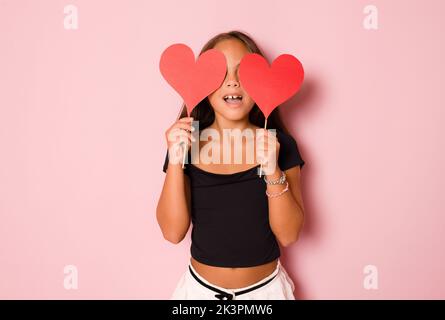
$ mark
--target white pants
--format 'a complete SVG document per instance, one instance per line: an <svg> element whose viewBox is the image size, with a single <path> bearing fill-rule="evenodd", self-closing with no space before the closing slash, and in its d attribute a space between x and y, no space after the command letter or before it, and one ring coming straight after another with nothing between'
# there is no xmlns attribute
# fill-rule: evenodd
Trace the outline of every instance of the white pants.
<svg viewBox="0 0 445 320"><path fill-rule="evenodd" d="M187 269L181 277L170 299L173 300L219 300L215 295L218 293L200 283L194 278L189 269L189 266L195 275L204 283L225 292L232 294L234 300L295 300L293 293L295 285L278 259L277 266L273 273L257 282L251 285L245 287L234 289L228 289L217 286L209 282L197 273L196 271L190 263ZM236 296L234 293L254 287L271 279L272 277L273 279L265 285L251 291Z"/></svg>

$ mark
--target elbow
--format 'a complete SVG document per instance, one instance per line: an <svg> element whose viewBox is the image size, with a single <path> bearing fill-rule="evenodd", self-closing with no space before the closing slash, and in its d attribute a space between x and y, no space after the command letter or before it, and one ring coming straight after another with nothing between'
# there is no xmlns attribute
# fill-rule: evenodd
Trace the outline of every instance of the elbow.
<svg viewBox="0 0 445 320"><path fill-rule="evenodd" d="M176 227L171 226L171 223L169 223L163 219L159 218L163 215L160 212L159 208L158 208L156 213L158 224L161 230L164 239L174 244L177 244L181 242L185 237L186 232L181 231Z"/></svg>
<svg viewBox="0 0 445 320"><path fill-rule="evenodd" d="M300 232L302 228L304 223L304 219L301 219L297 227L292 228L292 230L289 230L285 233L283 233L279 236L277 236L277 239L281 246L286 247L288 247L299 240L300 236Z"/></svg>
<svg viewBox="0 0 445 320"><path fill-rule="evenodd" d="M283 238L283 237L278 239L279 242L281 246L286 247L288 247L294 243L297 242L299 237L298 234L297 235L290 237Z"/></svg>
<svg viewBox="0 0 445 320"><path fill-rule="evenodd" d="M179 244L184 238L186 236L178 233L163 233L164 239L174 244Z"/></svg>
<svg viewBox="0 0 445 320"><path fill-rule="evenodd" d="M300 230L296 231L291 234L277 238L277 239L281 246L286 247L288 247L299 240L300 232Z"/></svg>

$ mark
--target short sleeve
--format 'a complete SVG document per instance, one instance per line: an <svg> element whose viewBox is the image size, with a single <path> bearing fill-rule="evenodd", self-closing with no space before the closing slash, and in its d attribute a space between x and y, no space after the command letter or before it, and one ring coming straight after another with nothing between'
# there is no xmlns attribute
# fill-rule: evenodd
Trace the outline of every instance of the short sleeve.
<svg viewBox="0 0 445 320"><path fill-rule="evenodd" d="M163 172L166 172L167 171L169 159L168 154L168 149L166 152L165 159L163 167Z"/></svg>
<svg viewBox="0 0 445 320"><path fill-rule="evenodd" d="M279 156L278 157L278 164L281 170L287 170L291 168L299 165L301 170L305 163L299 151L298 145L296 141L292 136L278 130L277 131L277 138L280 144Z"/></svg>

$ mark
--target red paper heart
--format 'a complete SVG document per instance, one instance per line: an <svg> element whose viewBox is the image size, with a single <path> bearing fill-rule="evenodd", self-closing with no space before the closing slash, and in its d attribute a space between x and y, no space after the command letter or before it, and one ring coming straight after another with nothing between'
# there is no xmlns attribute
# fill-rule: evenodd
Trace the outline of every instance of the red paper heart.
<svg viewBox="0 0 445 320"><path fill-rule="evenodd" d="M177 91L184 101L189 115L195 106L220 86L225 77L226 69L226 62L224 54L220 51L213 49L206 51L198 57L195 63L195 56L192 50L186 44L173 44L163 51L160 61L160 69L161 73L167 82Z"/></svg>
<svg viewBox="0 0 445 320"><path fill-rule="evenodd" d="M275 108L293 96L299 90L304 78L304 71L302 65L298 59L292 55L288 54L283 54L276 58L270 67L267 61L260 55L255 53L251 53L244 56L240 64L239 71L239 76L241 84L262 111L266 119Z"/></svg>

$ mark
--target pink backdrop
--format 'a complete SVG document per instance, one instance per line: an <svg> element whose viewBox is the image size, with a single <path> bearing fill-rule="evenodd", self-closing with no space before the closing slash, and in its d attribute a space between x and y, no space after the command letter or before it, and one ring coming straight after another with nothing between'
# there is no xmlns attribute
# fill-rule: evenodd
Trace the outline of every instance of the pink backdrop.
<svg viewBox="0 0 445 320"><path fill-rule="evenodd" d="M155 218L155 210L164 177L162 170L166 147L164 132L175 120L181 101L161 77L157 66L161 52L171 43L184 42L198 52L207 39L219 32L237 29L251 33L271 59L282 53L294 53L303 63L307 76L301 93L282 108L287 124L297 140L306 163L302 178L307 220L301 240L284 251L283 261L297 285L297 298L308 299L445 298L445 255L444 176L443 121L445 117L443 88L445 67L443 34L445 1L320 1L255 1L253 8L250 1L2 1L0 8L0 298L57 298L61 299L96 298L130 298L143 299L168 298L186 266L189 256L189 237L177 246L163 240ZM75 5L78 11L78 30L64 28L64 6ZM367 30L363 25L368 3L378 8L378 30ZM78 289L66 289L64 268L74 264L78 273ZM378 288L366 289L364 267L374 265L378 273Z"/></svg>

